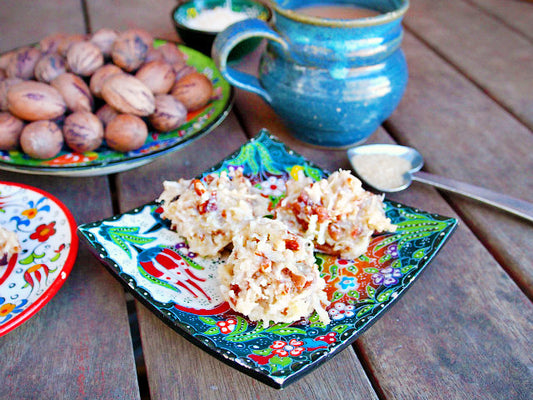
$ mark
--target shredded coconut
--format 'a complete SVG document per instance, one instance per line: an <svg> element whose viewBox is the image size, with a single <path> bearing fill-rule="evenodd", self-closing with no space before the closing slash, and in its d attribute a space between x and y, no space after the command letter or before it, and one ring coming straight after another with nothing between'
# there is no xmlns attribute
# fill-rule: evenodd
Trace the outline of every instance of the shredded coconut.
<svg viewBox="0 0 533 400"><path fill-rule="evenodd" d="M231 244L232 250L226 262L221 264L218 271L222 296L234 310L245 315L253 321L273 322L294 322L308 317L315 311L322 323L330 323L326 308L329 304L325 290L326 284L315 261L314 248L330 254L353 259L366 252L373 232L392 231L396 228L385 215L382 197L363 190L360 181L347 171L337 171L328 178L316 182L302 173L296 178L286 182L286 196L274 210L274 219L267 218L270 201L259 192L239 169L230 173L210 174L201 179L170 181L164 182L164 190L158 200L163 202L162 218L170 220L173 228L188 241L190 250L202 256L217 256Z"/></svg>
<svg viewBox="0 0 533 400"><path fill-rule="evenodd" d="M278 206L275 211L276 218L286 223L292 230L313 241L316 248L327 253L350 259L354 259L365 253L369 245L372 234L376 232L395 231L396 228L385 215L383 197L364 190L359 180L348 171L338 170L327 178L316 182L301 173L297 180L290 180L286 183L287 188L286 197Z"/></svg>
<svg viewBox="0 0 533 400"><path fill-rule="evenodd" d="M17 237L16 233L8 230L0 226L0 265L6 265L14 254L21 252L21 247Z"/></svg>
<svg viewBox="0 0 533 400"><path fill-rule="evenodd" d="M215 174L208 175L202 179L171 181L164 181L164 190L158 200L163 202L163 209L162 218L170 220L173 228L181 235L186 238L191 251L195 252L202 256L216 256L231 242L234 235L247 220L267 214L269 200L261 195L259 191L253 187L248 179L238 170L228 175L224 170L219 176Z"/></svg>
<svg viewBox="0 0 533 400"><path fill-rule="evenodd" d="M246 315L252 320L257 321L261 320L267 325L271 322L293 322L309 316L315 310L323 323L329 323L329 318L325 308L329 303L325 291L325 281L320 276L313 252L313 246L311 242L289 231L282 222L265 218L261 218L248 222L233 240L233 249L227 261L219 267L222 295L233 309Z"/></svg>

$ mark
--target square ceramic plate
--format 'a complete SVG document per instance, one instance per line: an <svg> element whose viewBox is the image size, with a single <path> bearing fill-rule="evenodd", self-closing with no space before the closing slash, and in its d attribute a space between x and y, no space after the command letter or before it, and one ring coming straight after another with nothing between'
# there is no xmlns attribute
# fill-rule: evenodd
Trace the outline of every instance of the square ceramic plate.
<svg viewBox="0 0 533 400"><path fill-rule="evenodd" d="M193 343L232 366L276 388L281 388L301 377L348 346L400 298L442 247L456 226L457 220L386 201L386 214L398 227L397 232L375 235L366 254L353 261L317 253L316 260L327 283L327 293L331 303L328 310L332 322L327 325L320 323L316 315L311 315L307 321L291 324L276 324L268 326L253 322L231 310L222 300L218 289L217 268L225 260L200 257L189 251L185 240L169 228L169 224L160 218L161 207L154 202L108 219L79 226L79 231L94 253L119 281L162 320ZM263 130L258 136L244 145L236 152L202 175L234 168L243 168L244 174L275 203L283 195L285 179L301 171L316 180L325 177L327 173L291 150L267 132Z"/></svg>

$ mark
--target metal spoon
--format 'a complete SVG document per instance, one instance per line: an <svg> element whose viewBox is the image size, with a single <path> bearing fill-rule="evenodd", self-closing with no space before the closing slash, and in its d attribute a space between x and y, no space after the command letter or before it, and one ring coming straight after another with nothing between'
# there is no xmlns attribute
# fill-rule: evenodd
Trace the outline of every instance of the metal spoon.
<svg viewBox="0 0 533 400"><path fill-rule="evenodd" d="M533 204L519 199L466 183L420 171L423 165L423 158L419 152L413 148L404 146L387 144L371 144L348 149L347 154L354 169L358 176L366 183L370 186L382 192L395 192L403 190L409 187L413 180L431 185L438 188L469 197L501 209L533 222ZM393 187L377 187L358 172L354 161L356 157L362 155L381 155L401 157L407 160L410 164L410 169L401 176L401 184L398 184ZM379 170L380 166L376 164L376 169Z"/></svg>

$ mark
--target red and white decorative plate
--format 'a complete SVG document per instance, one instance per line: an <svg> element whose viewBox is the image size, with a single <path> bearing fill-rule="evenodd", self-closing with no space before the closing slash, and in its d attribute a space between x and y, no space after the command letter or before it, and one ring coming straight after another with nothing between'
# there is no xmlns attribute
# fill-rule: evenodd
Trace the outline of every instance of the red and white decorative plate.
<svg viewBox="0 0 533 400"><path fill-rule="evenodd" d="M0 226L16 233L22 248L21 252L11 257L7 264L0 267L0 336L10 332L36 314L57 292L67 278L75 261L78 247L78 239L76 235L76 224L69 210L57 198L39 189L22 184L0 181Z"/></svg>

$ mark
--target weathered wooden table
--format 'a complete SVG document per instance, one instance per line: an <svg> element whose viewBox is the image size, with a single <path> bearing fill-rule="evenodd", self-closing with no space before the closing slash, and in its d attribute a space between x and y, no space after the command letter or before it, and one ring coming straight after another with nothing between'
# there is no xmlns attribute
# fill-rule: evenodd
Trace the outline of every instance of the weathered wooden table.
<svg viewBox="0 0 533 400"><path fill-rule="evenodd" d="M56 296L32 319L0 339L0 399L246 399L250 398L335 399L529 399L533 397L533 224L495 209L415 183L408 191L388 197L422 209L459 218L459 228L413 288L351 347L281 392L271 388L222 363L182 338L129 296L82 244L73 271ZM517 0L412 0L405 21L406 33L403 46L408 59L410 78L407 91L398 109L372 137L369 142L396 142L417 147L425 157L427 171L470 182L533 202L533 3ZM49 191L65 203L79 224L98 220L149 202L160 193L162 180L195 176L235 150L264 126L297 151L327 169L350 168L345 152L313 148L295 140L267 105L257 96L237 90L234 110L216 130L182 150L140 168L115 175L86 178L65 178L0 172L0 180L24 183ZM35 41L53 32L85 33L104 27L121 28L142 27L165 39L177 40L169 15L175 2L136 0L75 0L33 1L3 0L0 10L0 52ZM243 67L253 70L258 54L246 59Z"/></svg>

